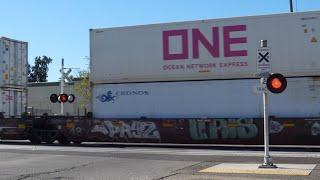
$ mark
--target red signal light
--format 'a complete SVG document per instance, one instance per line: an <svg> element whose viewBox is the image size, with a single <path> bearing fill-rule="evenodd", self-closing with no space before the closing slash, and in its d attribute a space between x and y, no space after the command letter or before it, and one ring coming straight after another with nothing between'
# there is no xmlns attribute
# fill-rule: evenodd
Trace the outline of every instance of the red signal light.
<svg viewBox="0 0 320 180"><path fill-rule="evenodd" d="M281 88L282 84L282 82L277 78L275 78L271 80L271 86L276 89L277 89Z"/></svg>
<svg viewBox="0 0 320 180"><path fill-rule="evenodd" d="M68 100L68 95L66 94L60 94L58 98L59 101L63 103L67 102Z"/></svg>
<svg viewBox="0 0 320 180"><path fill-rule="evenodd" d="M287 82L285 77L281 74L276 73L271 75L270 75L267 80L267 87L270 92L275 93L281 93L285 90L287 86Z"/></svg>

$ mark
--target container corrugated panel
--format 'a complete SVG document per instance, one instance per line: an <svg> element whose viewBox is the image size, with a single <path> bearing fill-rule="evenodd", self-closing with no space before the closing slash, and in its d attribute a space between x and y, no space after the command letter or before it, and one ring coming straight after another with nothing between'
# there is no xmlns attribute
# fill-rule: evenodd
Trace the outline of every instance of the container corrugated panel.
<svg viewBox="0 0 320 180"><path fill-rule="evenodd" d="M257 69L257 59L261 59L257 51L260 46L260 40L267 40L270 48L270 55L272 72L282 73L286 76L320 76L320 11L294 13L271 15L218 19L149 25L129 27L100 29L94 29L90 31L90 50L91 82L96 83L148 82L153 81L176 81L183 80L216 79L251 78L256 77Z"/></svg>
<svg viewBox="0 0 320 180"><path fill-rule="evenodd" d="M19 88L21 89L15 88L17 89L9 88L0 88L0 112L2 112L5 118L14 117L21 117L21 116L25 111L26 113L27 99L27 94L26 89Z"/></svg>
<svg viewBox="0 0 320 180"><path fill-rule="evenodd" d="M141 83L113 84L95 85L93 88L93 115L97 118L138 118L142 117L153 118L252 118L263 117L262 100L262 95L254 93L253 87L259 84L259 79L252 79L248 80L225 80L203 81L170 82L160 83ZM302 78L288 78L288 87L282 94L270 94L270 116L285 117L320 117L320 78L313 78L306 77Z"/></svg>
<svg viewBox="0 0 320 180"><path fill-rule="evenodd" d="M28 48L28 44L25 42L15 40L3 37L1 38L0 39L0 61L1 65L0 68L1 72L0 81L0 87L18 87L25 88L27 84L27 64Z"/></svg>

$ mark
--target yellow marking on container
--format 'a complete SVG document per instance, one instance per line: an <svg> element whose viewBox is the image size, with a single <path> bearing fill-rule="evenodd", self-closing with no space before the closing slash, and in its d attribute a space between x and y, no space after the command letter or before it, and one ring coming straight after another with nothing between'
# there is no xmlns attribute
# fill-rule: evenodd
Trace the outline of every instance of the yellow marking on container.
<svg viewBox="0 0 320 180"><path fill-rule="evenodd" d="M285 123L284 122L283 127L295 127L295 124L293 123Z"/></svg>
<svg viewBox="0 0 320 180"><path fill-rule="evenodd" d="M9 78L8 73L4 73L3 75L3 79L6 80L10 79Z"/></svg>
<svg viewBox="0 0 320 180"><path fill-rule="evenodd" d="M122 121L115 121L117 122L112 122L113 125L117 127L120 127L124 125L124 122Z"/></svg>
<svg viewBox="0 0 320 180"><path fill-rule="evenodd" d="M22 124L18 124L18 129L25 129L26 128L26 124L20 123Z"/></svg>
<svg viewBox="0 0 320 180"><path fill-rule="evenodd" d="M201 70L203 71L199 71L200 73L211 72L210 70Z"/></svg>
<svg viewBox="0 0 320 180"><path fill-rule="evenodd" d="M162 126L166 128L170 128L174 127L174 123L172 122L162 122Z"/></svg>
<svg viewBox="0 0 320 180"><path fill-rule="evenodd" d="M67 123L66 126L66 128L72 129L75 128L75 123L74 123L70 122L72 123Z"/></svg>
<svg viewBox="0 0 320 180"><path fill-rule="evenodd" d="M230 122L226 125L230 128L234 128L240 125L238 124L240 123L234 122Z"/></svg>

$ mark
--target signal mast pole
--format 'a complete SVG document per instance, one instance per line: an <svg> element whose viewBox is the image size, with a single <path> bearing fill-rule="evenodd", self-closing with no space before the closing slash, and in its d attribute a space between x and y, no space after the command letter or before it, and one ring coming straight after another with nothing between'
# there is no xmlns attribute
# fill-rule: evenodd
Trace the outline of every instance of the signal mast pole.
<svg viewBox="0 0 320 180"><path fill-rule="evenodd" d="M275 167L272 162L272 159L269 153L269 119L268 102L268 93L266 88L263 93L263 101L264 119L264 162L262 166L263 167ZM266 83L267 77L263 77L262 79L261 77L261 84L265 85Z"/></svg>
<svg viewBox="0 0 320 180"><path fill-rule="evenodd" d="M61 70L60 68L61 75L60 90L60 94L64 94L64 85L65 87L64 78L65 78L64 71L64 60L62 57L61 66ZM60 105L60 114L63 115L64 115L64 103L61 102Z"/></svg>
<svg viewBox="0 0 320 180"><path fill-rule="evenodd" d="M263 93L263 98L264 124L264 160L263 164L258 168L276 168L278 167L273 164L269 151L269 111L268 105L269 107L268 100L268 91L266 87L268 76L269 78L270 74L269 72L266 72L261 75L260 83L264 88L262 95ZM264 48L268 47L267 42L267 40L261 40L260 45L261 48Z"/></svg>
<svg viewBox="0 0 320 180"><path fill-rule="evenodd" d="M71 74L72 69L80 69L78 68L65 68L64 65L64 58L62 58L61 65L60 74L61 72L60 87L60 95L63 94L64 94L65 80L69 81L67 82L72 82L72 80L69 76L70 72ZM60 114L63 115L64 115L64 104L62 101L60 104L61 109L60 110ZM73 94L71 100L70 98L69 100L70 96L68 96L68 100L69 102L73 102L75 97L74 96ZM66 72L63 70L67 69L67 71ZM59 98L58 100L60 101Z"/></svg>

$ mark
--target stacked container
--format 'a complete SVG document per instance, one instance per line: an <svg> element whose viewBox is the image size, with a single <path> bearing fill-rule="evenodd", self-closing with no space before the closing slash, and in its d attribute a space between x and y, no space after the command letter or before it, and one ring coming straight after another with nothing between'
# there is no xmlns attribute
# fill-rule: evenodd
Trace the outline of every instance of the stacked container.
<svg viewBox="0 0 320 180"><path fill-rule="evenodd" d="M182 22L126 27L99 29L90 30L90 56L91 80L93 89L92 104L94 117L101 118L136 118L140 117L155 118L214 118L219 117L228 118L263 117L261 94L255 94L252 89L259 84L257 64L262 61L264 56L270 60L271 68L271 73L280 73L288 78L288 88L284 93L272 95L270 115L285 117L311 117L320 115L320 58L320 11L293 13L258 16ZM267 40L269 53L259 54L260 40Z"/></svg>
<svg viewBox="0 0 320 180"><path fill-rule="evenodd" d="M5 118L12 117L21 117L22 112L26 112L27 100L27 64L28 50L28 46L27 42L19 41L3 37L0 37L0 64L1 62L0 70L2 75L0 77L0 111Z"/></svg>

